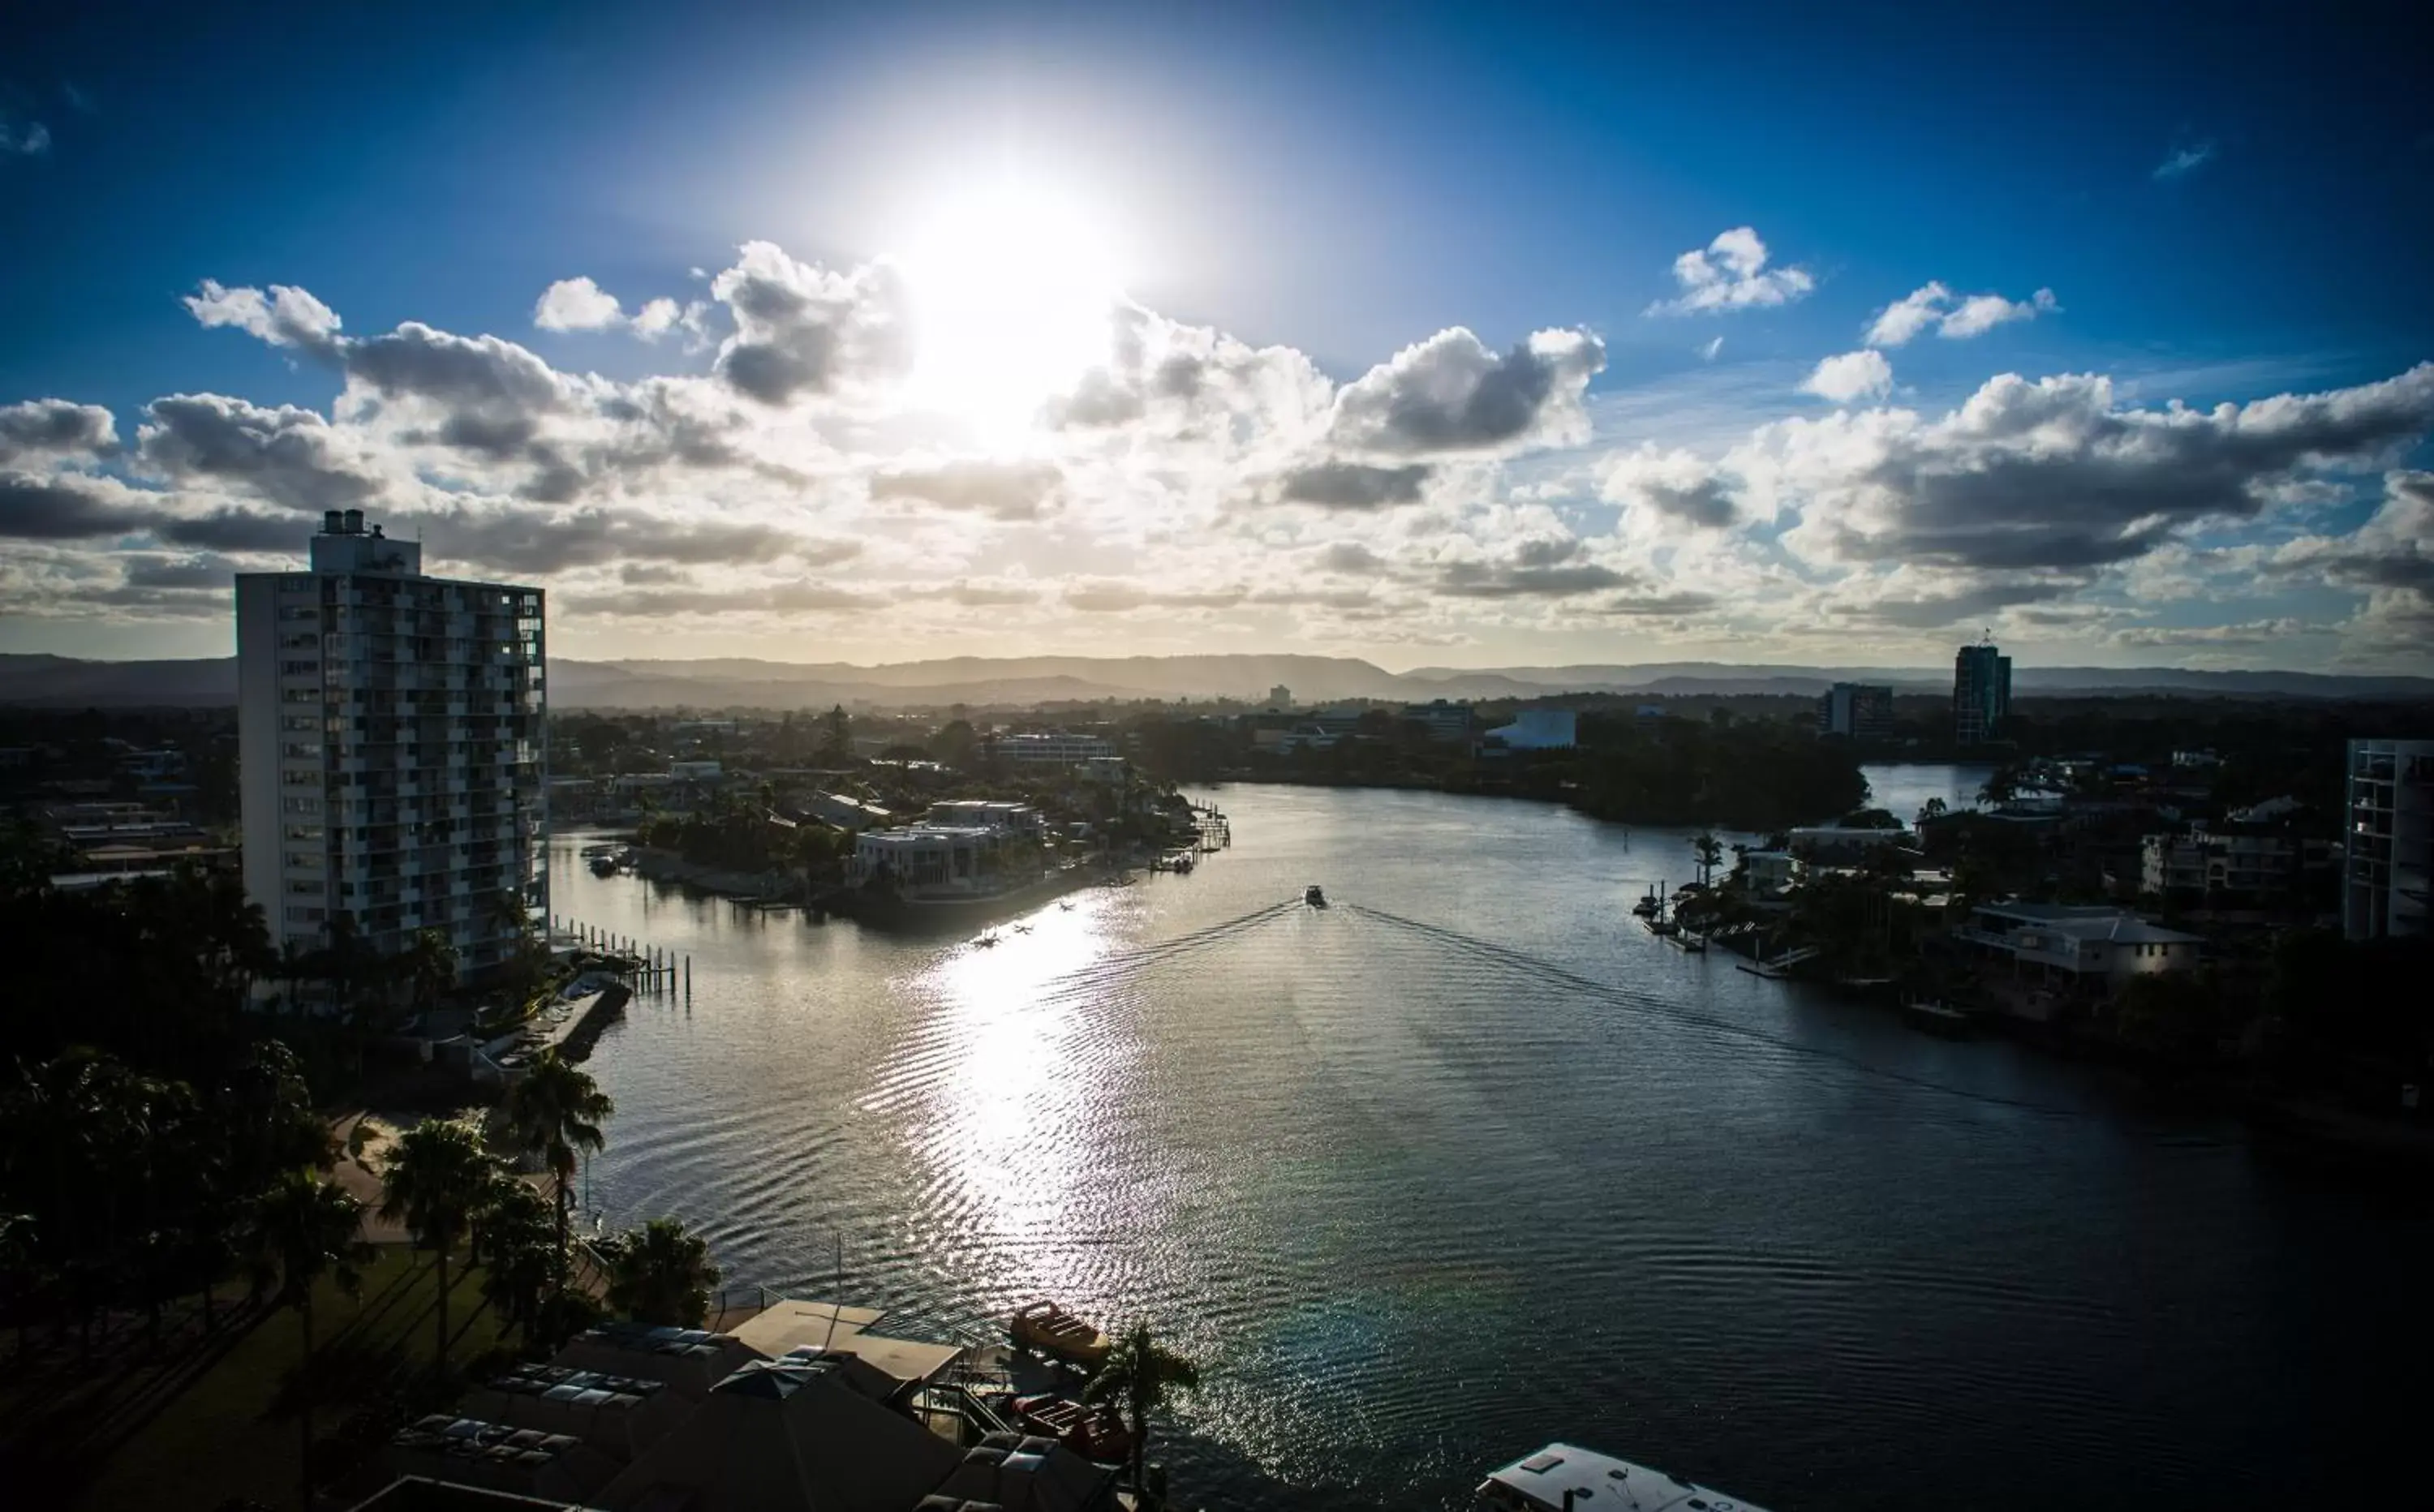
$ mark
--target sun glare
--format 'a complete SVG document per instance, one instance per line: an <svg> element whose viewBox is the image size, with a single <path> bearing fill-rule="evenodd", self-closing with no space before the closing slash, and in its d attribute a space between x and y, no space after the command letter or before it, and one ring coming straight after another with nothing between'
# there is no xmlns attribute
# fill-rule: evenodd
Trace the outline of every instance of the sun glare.
<svg viewBox="0 0 2434 1512"><path fill-rule="evenodd" d="M1042 402L1108 356L1111 304L1120 292L1116 242L1107 226L1077 200L1050 186L1009 178L941 195L902 257L917 321L917 345L909 395L915 402L967 420L991 438L1002 439L1029 426Z"/></svg>

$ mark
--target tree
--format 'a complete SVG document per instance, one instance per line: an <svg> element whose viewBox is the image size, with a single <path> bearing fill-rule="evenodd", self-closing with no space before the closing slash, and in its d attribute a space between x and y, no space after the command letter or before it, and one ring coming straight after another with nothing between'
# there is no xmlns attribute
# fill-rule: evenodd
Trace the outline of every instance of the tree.
<svg viewBox="0 0 2434 1512"><path fill-rule="evenodd" d="M850 716L838 704L820 719L817 758L823 765L831 767L844 765L850 762L852 755Z"/></svg>
<svg viewBox="0 0 2434 1512"><path fill-rule="evenodd" d="M1933 823L1944 818L1949 807L1942 797L1928 797L1916 815L1916 827L1923 832Z"/></svg>
<svg viewBox="0 0 2434 1512"><path fill-rule="evenodd" d="M552 1047L542 1053L508 1094L505 1113L518 1148L541 1156L556 1182L556 1233L561 1265L568 1261L570 1203L579 1150L598 1151L605 1148L605 1134L598 1125L615 1112L612 1099L600 1090L595 1080Z"/></svg>
<svg viewBox="0 0 2434 1512"><path fill-rule="evenodd" d="M1137 1322L1119 1339L1100 1372L1089 1382L1085 1393L1086 1402L1119 1402L1126 1413L1132 1439L1131 1472L1136 1489L1142 1486L1150 1417L1164 1407L1174 1391L1197 1389L1200 1378L1195 1363L1157 1344L1147 1322Z"/></svg>
<svg viewBox="0 0 2434 1512"><path fill-rule="evenodd" d="M309 1380L315 1350L313 1291L325 1275L348 1297L360 1292L362 1268L371 1264L375 1251L361 1236L362 1204L348 1192L308 1171L295 1170L282 1177L255 1204L246 1238L257 1289L266 1290L277 1276L276 1303L298 1311L300 1337L298 1401L300 1421L300 1482L302 1504L310 1507L315 1384Z"/></svg>
<svg viewBox="0 0 2434 1512"><path fill-rule="evenodd" d="M978 739L971 725L966 719L956 718L939 729L929 740L928 753L934 759L949 767L963 768L970 762Z"/></svg>
<svg viewBox="0 0 2434 1512"><path fill-rule="evenodd" d="M613 1237L602 1247L610 1271L607 1298L611 1308L636 1320L649 1324L698 1327L707 1317L711 1294L721 1279L721 1272L711 1261L706 1242L673 1217L653 1218L641 1228Z"/></svg>
<svg viewBox="0 0 2434 1512"><path fill-rule="evenodd" d="M1704 831L1691 841L1699 871L1698 880L1704 885L1711 884L1715 868L1722 862L1723 845L1712 832Z"/></svg>
<svg viewBox="0 0 2434 1512"><path fill-rule="evenodd" d="M440 995L455 982L459 967L459 954L445 931L434 928L420 930L397 963L408 983L417 1011L427 1013L435 1008Z"/></svg>
<svg viewBox="0 0 2434 1512"><path fill-rule="evenodd" d="M489 1194L494 1162L474 1127L457 1120L426 1119L397 1138L384 1167L382 1217L403 1220L418 1241L435 1250L437 1288L436 1364L441 1371L446 1368L448 1339L448 1263L451 1252Z"/></svg>
<svg viewBox="0 0 2434 1512"><path fill-rule="evenodd" d="M552 1204L532 1186L509 1171L498 1168L473 1224L471 1250L481 1265L483 1292L529 1340L534 1339L545 1300L554 1288L563 1285L562 1227L553 1221Z"/></svg>

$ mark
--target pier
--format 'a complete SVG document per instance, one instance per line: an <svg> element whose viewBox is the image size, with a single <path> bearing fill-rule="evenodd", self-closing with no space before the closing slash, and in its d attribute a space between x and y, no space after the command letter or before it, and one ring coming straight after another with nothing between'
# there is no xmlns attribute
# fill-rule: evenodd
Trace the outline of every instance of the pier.
<svg viewBox="0 0 2434 1512"><path fill-rule="evenodd" d="M690 1003L692 988L691 955L598 928L573 918L552 916L550 935L553 948L587 952L600 959L606 967L633 995L678 997Z"/></svg>

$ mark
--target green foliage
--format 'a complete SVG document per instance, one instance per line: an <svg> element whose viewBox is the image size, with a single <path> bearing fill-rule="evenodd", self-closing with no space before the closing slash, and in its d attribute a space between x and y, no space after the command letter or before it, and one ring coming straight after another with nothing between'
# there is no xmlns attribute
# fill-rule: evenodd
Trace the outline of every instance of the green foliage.
<svg viewBox="0 0 2434 1512"><path fill-rule="evenodd" d="M474 1127L455 1120L427 1119L401 1135L389 1150L383 1171L383 1218L403 1219L419 1243L434 1251L439 1289L435 1356L444 1373L448 1353L447 1276L451 1251L465 1235L492 1192L496 1164Z"/></svg>
<svg viewBox="0 0 2434 1512"><path fill-rule="evenodd" d="M698 1327L707 1316L711 1296L722 1275L711 1259L706 1242L674 1217L661 1217L602 1241L599 1247L610 1273L607 1296L611 1310L638 1321L660 1325Z"/></svg>
<svg viewBox="0 0 2434 1512"><path fill-rule="evenodd" d="M595 1080L552 1047L537 1059L509 1092L504 1113L516 1148L541 1156L556 1184L555 1216L557 1246L563 1263L569 1246L567 1218L579 1151L600 1151L606 1144L600 1124L614 1113L613 1101L600 1090Z"/></svg>
<svg viewBox="0 0 2434 1512"><path fill-rule="evenodd" d="M1589 747L1553 769L1576 784L1575 806L1597 817L1645 824L1717 824L1743 830L1809 823L1855 808L1866 795L1866 784L1844 743L1818 741L1782 724L1741 722L1727 725L1669 721L1649 731L1609 719L1583 722Z"/></svg>

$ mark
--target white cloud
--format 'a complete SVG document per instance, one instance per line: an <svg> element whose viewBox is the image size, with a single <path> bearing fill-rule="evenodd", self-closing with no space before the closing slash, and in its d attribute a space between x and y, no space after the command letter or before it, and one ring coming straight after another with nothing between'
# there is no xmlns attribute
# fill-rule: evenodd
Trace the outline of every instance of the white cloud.
<svg viewBox="0 0 2434 1512"><path fill-rule="evenodd" d="M1770 252L1753 229L1745 226L1721 232L1706 248L1685 252L1674 261L1672 273L1683 292L1675 299L1659 301L1648 307L1647 314L1681 314L1783 305L1797 300L1814 290L1814 278L1805 269L1794 265L1769 269Z"/></svg>
<svg viewBox="0 0 2434 1512"><path fill-rule="evenodd" d="M2151 178L2158 181L2168 181L2184 177L2210 161L2216 154L2216 144L2210 142L2176 148L2153 170Z"/></svg>
<svg viewBox="0 0 2434 1512"><path fill-rule="evenodd" d="M2051 289L2040 288L2028 299L2014 301L1993 293L1959 297L1940 280L1932 280L1879 312L1864 337L1870 347L1890 348L1902 346L1932 326L1944 339L1967 339L2009 322L2029 320L2060 310Z"/></svg>
<svg viewBox="0 0 2434 1512"><path fill-rule="evenodd" d="M683 316L683 312L676 300L666 297L651 299L634 317L632 324L636 333L647 340L657 339L677 325Z"/></svg>
<svg viewBox="0 0 2434 1512"><path fill-rule="evenodd" d="M541 330L556 331L606 330L623 324L625 320L618 299L600 289L589 276L558 280L551 284L537 302L533 314L534 324Z"/></svg>
<svg viewBox="0 0 2434 1512"><path fill-rule="evenodd" d="M1848 403L1858 399L1881 396L1890 391L1893 376L1891 365L1881 353L1869 348L1823 359L1800 386L1803 391L1838 403Z"/></svg>
<svg viewBox="0 0 2434 1512"><path fill-rule="evenodd" d="M43 155L50 148L52 138L47 127L40 121L27 121L20 127L4 116L0 116L0 157Z"/></svg>
<svg viewBox="0 0 2434 1512"><path fill-rule="evenodd" d="M1711 362L1717 358L1724 342L1724 336L1717 335L1702 345L1698 349L1703 361Z"/></svg>
<svg viewBox="0 0 2434 1512"><path fill-rule="evenodd" d="M182 302L199 323L206 327L235 327L271 345L326 355L335 350L341 320L327 305L300 287L271 285L266 297L263 290L249 287L228 288L212 280L204 280L196 295L183 297Z"/></svg>

